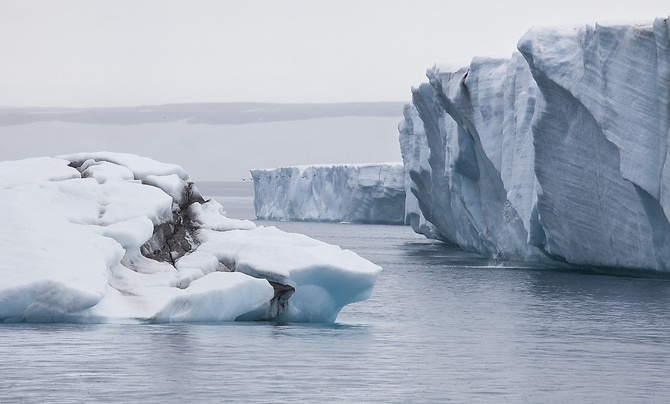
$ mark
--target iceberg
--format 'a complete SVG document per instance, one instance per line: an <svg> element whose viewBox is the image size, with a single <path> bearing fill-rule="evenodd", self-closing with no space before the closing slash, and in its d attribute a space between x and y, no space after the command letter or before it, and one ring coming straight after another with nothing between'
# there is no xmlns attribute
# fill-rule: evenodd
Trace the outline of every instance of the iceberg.
<svg viewBox="0 0 670 404"><path fill-rule="evenodd" d="M129 154L99 152L0 162L0 255L0 322L137 322L268 320L306 322L334 322L343 305L369 298L381 268L351 252L301 235L282 232L273 227L258 227L250 221L230 219L216 200L205 201L181 167Z"/></svg>
<svg viewBox="0 0 670 404"><path fill-rule="evenodd" d="M316 165L250 170L254 183L254 204L257 218L268 220L282 220L400 224L404 224L405 216L405 173L402 163L379 164L335 165Z"/></svg>
<svg viewBox="0 0 670 404"><path fill-rule="evenodd" d="M525 261L563 262L573 265L638 270L670 271L670 35L667 19L658 18L650 24L599 24L568 28L533 28L518 42L518 51L509 59L474 58L469 66L456 70L435 66L427 72L429 81L412 90L414 102L404 108L404 119L399 126L401 148L407 175L407 220L414 230L427 236L456 243L466 250L497 258Z"/></svg>

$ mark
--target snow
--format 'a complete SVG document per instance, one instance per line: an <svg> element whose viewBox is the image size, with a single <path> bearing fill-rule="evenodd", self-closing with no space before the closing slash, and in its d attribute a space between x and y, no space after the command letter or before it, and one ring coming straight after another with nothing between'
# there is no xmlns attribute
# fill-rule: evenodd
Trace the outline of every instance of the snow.
<svg viewBox="0 0 670 404"><path fill-rule="evenodd" d="M215 255L218 261L223 263L239 272L266 279L295 288L297 292L289 299L289 310L278 318L285 321L299 321L306 318L311 321L335 321L335 316L347 302L367 299L370 295L375 282L377 271L375 264L363 265L360 257L353 252L320 242L299 234L286 234L273 227L260 227L251 231L237 230L222 232L203 231L200 235L204 240L197 253L209 253ZM341 271L342 266L349 268L346 272ZM315 289L321 293L315 294ZM264 251L263 255L257 252ZM328 310L321 309L326 306Z"/></svg>
<svg viewBox="0 0 670 404"><path fill-rule="evenodd" d="M244 229L249 230L256 227L254 223L250 221L244 220L231 219L226 216L222 206L215 201L212 200L205 203L191 205L189 209L194 218L202 228L207 228L213 230L224 231L236 229Z"/></svg>
<svg viewBox="0 0 670 404"><path fill-rule="evenodd" d="M82 165L88 160L94 160L98 162L109 162L128 168L134 175L135 179L142 180L151 175L156 175L165 176L173 174L184 180L188 179L188 176L181 166L164 163L145 157L124 153L102 152L94 153L78 153L59 156L61 158L68 161L75 165Z"/></svg>
<svg viewBox="0 0 670 404"><path fill-rule="evenodd" d="M509 59L475 58L468 67L453 71L437 67L428 71L429 82L413 90L413 105L406 107L400 129L402 151L408 178L408 221L417 232L459 244L465 249L490 256L527 261L554 260L579 265L670 271L670 102L670 35L666 18L647 24L600 24L567 29L533 28L519 41L519 51Z"/></svg>
<svg viewBox="0 0 670 404"><path fill-rule="evenodd" d="M403 224L405 207L404 170L401 163L382 163L380 164L354 164L295 166L272 169L256 169L251 171L254 184L256 216L260 219L275 220L292 220Z"/></svg>
<svg viewBox="0 0 670 404"><path fill-rule="evenodd" d="M230 273L216 272L192 281L186 289L177 289L175 295L152 319L159 321L233 321L238 317L250 311L249 307L260 307L267 303L274 295L273 289L267 281L255 278L236 272Z"/></svg>
<svg viewBox="0 0 670 404"><path fill-rule="evenodd" d="M77 171L68 166L68 162L64 160L52 159L46 157L41 158L30 158L18 161L0 161L0 168L2 175L0 175L0 187L5 188L9 188L18 185L46 180L59 181L73 178L77 178L81 175Z"/></svg>
<svg viewBox="0 0 670 404"><path fill-rule="evenodd" d="M351 252L298 235L284 233L274 228L257 227L251 222L227 218L218 202L203 200L181 167L131 155L111 153L81 153L76 155L0 162L0 273L0 322L119 322L222 321L272 319L287 321L334 321L344 305L368 298L381 268Z"/></svg>

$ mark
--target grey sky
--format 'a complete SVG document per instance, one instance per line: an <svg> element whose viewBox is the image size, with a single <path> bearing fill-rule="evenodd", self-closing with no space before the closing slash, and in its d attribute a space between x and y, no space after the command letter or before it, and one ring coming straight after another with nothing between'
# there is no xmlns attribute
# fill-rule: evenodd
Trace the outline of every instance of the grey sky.
<svg viewBox="0 0 670 404"><path fill-rule="evenodd" d="M473 0L469 1L393 0L349 0L305 1L249 0L230 1L188 0L62 0L58 1L0 0L0 106L64 106L75 107L139 105L172 103L238 101L293 102L324 102L410 100L409 90L424 80L425 69L436 63L465 63L475 55L508 57L520 36L533 25L569 24L614 19L650 20L656 17L667 17L670 11L666 0L602 0L525 1Z"/></svg>

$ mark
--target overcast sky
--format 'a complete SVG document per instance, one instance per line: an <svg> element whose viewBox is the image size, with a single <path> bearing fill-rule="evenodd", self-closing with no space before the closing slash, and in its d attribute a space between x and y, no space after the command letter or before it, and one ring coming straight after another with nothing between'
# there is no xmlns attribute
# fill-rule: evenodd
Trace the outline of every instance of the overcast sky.
<svg viewBox="0 0 670 404"><path fill-rule="evenodd" d="M438 0L302 0L187 0L0 0L0 106L63 106L72 107L117 106L194 102L249 101L278 102L331 102L409 100L411 87L424 81L425 69L436 63L466 63L475 55L506 57L513 51L519 38L533 25L571 24L615 19L649 20L670 15L668 0L564 0L560 1Z"/></svg>

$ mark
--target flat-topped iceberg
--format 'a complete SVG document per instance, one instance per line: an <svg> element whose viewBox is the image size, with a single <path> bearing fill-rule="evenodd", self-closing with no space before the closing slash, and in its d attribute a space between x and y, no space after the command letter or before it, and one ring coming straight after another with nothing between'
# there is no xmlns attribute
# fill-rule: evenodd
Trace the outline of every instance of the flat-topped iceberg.
<svg viewBox="0 0 670 404"><path fill-rule="evenodd" d="M272 227L258 227L251 222L227 218L221 206L213 200L205 201L181 167L127 154L103 153L84 153L72 155L0 162L0 278L0 322L211 321L262 320L333 322L343 306L370 296L380 268L352 252L296 234L284 233Z"/></svg>
<svg viewBox="0 0 670 404"><path fill-rule="evenodd" d="M409 185L408 221L417 232L459 244L465 249L500 258L529 261L555 260L578 265L670 271L670 34L666 18L646 24L603 24L566 29L532 29L519 41L519 52L510 59L475 58L469 66L456 71L436 67L428 71L429 82L413 90L413 105L406 106L400 129L400 139Z"/></svg>
<svg viewBox="0 0 670 404"><path fill-rule="evenodd" d="M310 166L285 167L263 170L259 169L251 171L254 183L256 216L260 219L273 220L288 220L400 224L404 224L405 200L405 174L402 163L381 164L314 165Z"/></svg>

